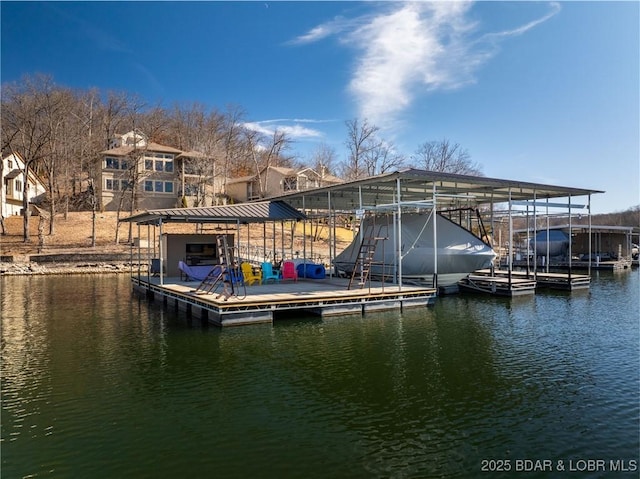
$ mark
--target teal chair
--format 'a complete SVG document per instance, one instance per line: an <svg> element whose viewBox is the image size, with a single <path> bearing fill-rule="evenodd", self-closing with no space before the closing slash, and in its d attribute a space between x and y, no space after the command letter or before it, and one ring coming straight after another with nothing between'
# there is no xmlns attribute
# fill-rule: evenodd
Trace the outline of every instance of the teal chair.
<svg viewBox="0 0 640 479"><path fill-rule="evenodd" d="M279 282L280 278L278 274L273 272L272 263L268 262L264 262L261 264L262 276L262 283L264 284L271 279L275 282Z"/></svg>

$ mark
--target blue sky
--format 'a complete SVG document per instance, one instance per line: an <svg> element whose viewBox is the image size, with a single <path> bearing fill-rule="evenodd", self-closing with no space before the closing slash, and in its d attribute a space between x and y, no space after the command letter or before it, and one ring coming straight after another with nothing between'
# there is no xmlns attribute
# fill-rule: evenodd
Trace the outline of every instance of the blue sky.
<svg viewBox="0 0 640 479"><path fill-rule="evenodd" d="M172 105L199 103L222 110L229 104L241 106L255 129L285 129L295 141L292 151L305 160L320 142L335 148L339 161L345 159L346 121L360 117L379 127L384 138L392 142L400 152L410 156L423 142L446 139L467 149L486 176L607 191L592 198L592 213L620 211L640 203L640 74L640 2L209 2L1 2L1 82L19 80L23 74L49 73L60 86L134 92L150 104Z"/></svg>

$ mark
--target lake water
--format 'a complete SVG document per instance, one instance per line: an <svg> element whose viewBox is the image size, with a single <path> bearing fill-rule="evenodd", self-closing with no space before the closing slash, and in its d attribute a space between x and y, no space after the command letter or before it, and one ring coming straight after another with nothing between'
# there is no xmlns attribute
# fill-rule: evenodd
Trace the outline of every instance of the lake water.
<svg viewBox="0 0 640 479"><path fill-rule="evenodd" d="M640 393L639 273L635 270L618 273L595 273L590 291L538 293L535 297L508 299L478 296L450 296L438 299L436 305L411 311L325 319L292 317L264 325L225 329L204 326L132 295L128 275L0 277L2 314L1 355L2 423L1 428L2 478L41 477L84 478L174 478L178 477L263 478L596 477L638 477Z"/></svg>

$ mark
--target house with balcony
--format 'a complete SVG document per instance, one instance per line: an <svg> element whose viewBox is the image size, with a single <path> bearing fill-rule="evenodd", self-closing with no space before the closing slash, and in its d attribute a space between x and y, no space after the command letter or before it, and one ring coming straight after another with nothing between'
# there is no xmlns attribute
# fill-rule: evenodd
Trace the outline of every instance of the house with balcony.
<svg viewBox="0 0 640 479"><path fill-rule="evenodd" d="M1 207L2 218L14 215L22 215L24 206L24 187L26 182L26 192L30 203L38 204L46 195L46 188L44 182L32 171L25 172L25 163L22 157L18 153L13 153L2 158L2 172Z"/></svg>
<svg viewBox="0 0 640 479"><path fill-rule="evenodd" d="M115 135L109 143L109 149L101 152L100 180L97 193L103 209L109 211L130 210L133 202L134 209L156 209L189 206L209 206L224 203L224 197L218 193L222 191L224 181L216 171L215 159L197 151L184 151L168 146L152 142L140 131L135 130L121 135Z"/></svg>
<svg viewBox="0 0 640 479"><path fill-rule="evenodd" d="M217 172L215 158L198 151L182 151L172 147L151 142L142 132L135 130L122 135L117 135L109 142L109 149L101 152L100 182L96 190L103 210L111 211L122 210L158 209L180 207L208 206L225 204L229 201L241 202L281 195L288 192L294 192L343 182L338 178L325 172L319 173L310 168L297 169L271 166L262 169L259 174L227 180Z"/></svg>
<svg viewBox="0 0 640 479"><path fill-rule="evenodd" d="M262 169L259 174L236 178L228 181L227 186L227 192L234 202L242 202L277 196L288 193L337 184L343 181L339 178L325 172L317 172L308 166L300 169L270 166Z"/></svg>
<svg viewBox="0 0 640 479"><path fill-rule="evenodd" d="M181 206L195 207L200 206L209 206L221 204L226 204L226 198L221 193L224 187L224 179L216 170L216 161L210 156L198 151L189 151L183 152L176 157L176 170L179 176L179 184L178 193L180 198Z"/></svg>
<svg viewBox="0 0 640 479"><path fill-rule="evenodd" d="M117 135L110 143L110 149L101 152L101 173L97 188L97 193L100 200L102 209L109 211L123 210L140 209L168 208L177 206L178 193L177 189L178 177L175 168L176 157L183 152L175 148L148 141L145 135L136 130L123 135Z"/></svg>

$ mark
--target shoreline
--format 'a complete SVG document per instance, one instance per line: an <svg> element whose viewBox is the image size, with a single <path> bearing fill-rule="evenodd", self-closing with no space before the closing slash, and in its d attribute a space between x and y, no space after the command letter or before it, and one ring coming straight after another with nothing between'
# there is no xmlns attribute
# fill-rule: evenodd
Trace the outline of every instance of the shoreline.
<svg viewBox="0 0 640 479"><path fill-rule="evenodd" d="M90 274L118 274L129 273L133 270L137 270L138 264L133 264L129 262L86 262L64 263L51 263L21 262L0 262L0 277L7 276L53 275ZM147 267L146 262L143 266L143 270L146 271Z"/></svg>

